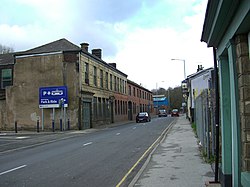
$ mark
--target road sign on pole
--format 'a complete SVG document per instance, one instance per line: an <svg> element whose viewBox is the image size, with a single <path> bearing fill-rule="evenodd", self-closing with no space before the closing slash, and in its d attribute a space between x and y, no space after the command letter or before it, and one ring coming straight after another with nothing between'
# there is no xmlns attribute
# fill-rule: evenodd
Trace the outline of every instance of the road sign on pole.
<svg viewBox="0 0 250 187"><path fill-rule="evenodd" d="M55 108L64 107L68 107L68 101L67 86L57 86L55 87L40 87L39 90L39 108Z"/></svg>

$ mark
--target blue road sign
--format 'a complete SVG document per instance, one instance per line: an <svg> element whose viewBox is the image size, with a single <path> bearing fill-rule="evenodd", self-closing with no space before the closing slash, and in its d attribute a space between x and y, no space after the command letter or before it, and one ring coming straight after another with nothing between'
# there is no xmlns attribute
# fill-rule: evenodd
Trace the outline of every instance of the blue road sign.
<svg viewBox="0 0 250 187"><path fill-rule="evenodd" d="M55 108L64 107L68 107L68 101L67 86L58 86L56 87L40 87L39 90L39 108Z"/></svg>

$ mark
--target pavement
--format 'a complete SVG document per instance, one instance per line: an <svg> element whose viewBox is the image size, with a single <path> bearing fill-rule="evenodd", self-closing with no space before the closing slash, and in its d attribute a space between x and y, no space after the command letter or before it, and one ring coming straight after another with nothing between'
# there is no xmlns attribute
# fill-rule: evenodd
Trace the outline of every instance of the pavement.
<svg viewBox="0 0 250 187"><path fill-rule="evenodd" d="M142 167L129 185L129 187L193 187L214 186L212 185L204 184L209 181L214 181L214 173L210 164L206 163L201 156L197 140L189 122L183 114L182 116L178 117L176 121L167 132L159 143L153 150ZM89 129L84 131L42 132L38 133L30 132L24 132L26 131L16 133L12 132L0 132L0 138L2 143L0 145L0 155L3 153L39 145L50 142L58 141L58 140L72 137L82 133L91 133L100 129ZM122 123L118 123L117 125L122 125ZM129 122L122 122L125 124Z"/></svg>
<svg viewBox="0 0 250 187"><path fill-rule="evenodd" d="M214 173L210 164L204 162L204 160L202 159L197 140L189 122L184 115L178 118L176 122L165 136L158 146L154 149L141 169L133 180L128 187L153 187L194 187L211 186L215 185L204 184L210 181L214 181Z"/></svg>

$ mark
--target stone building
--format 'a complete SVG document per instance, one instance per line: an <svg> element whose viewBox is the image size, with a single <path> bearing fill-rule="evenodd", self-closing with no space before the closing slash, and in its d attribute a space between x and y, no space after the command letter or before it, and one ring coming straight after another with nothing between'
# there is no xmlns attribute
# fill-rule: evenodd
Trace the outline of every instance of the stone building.
<svg viewBox="0 0 250 187"><path fill-rule="evenodd" d="M214 49L216 60L218 61L219 77L220 82L219 87L220 96L221 148L221 169L220 181L223 186L250 186L250 55L249 49L250 41L250 0L224 0L220 1L216 0L210 0L208 2L201 40L207 43L208 47L213 47Z"/></svg>
<svg viewBox="0 0 250 187"><path fill-rule="evenodd" d="M128 120L128 110L127 75L117 69L115 63L109 64L102 60L102 49L93 49L92 53L88 52L88 43L82 43L80 47L72 43L65 39L61 39L26 51L5 55L0 55L1 80L0 99L0 107L1 113L0 120L0 129L12 129L16 121L19 129L35 129L38 119L40 122L40 127L45 130L51 129L53 125L56 129L60 128L62 123L64 128L66 128L66 124L69 120L71 129L85 129L124 120ZM45 107L39 108L40 97L39 90L41 88L61 87L67 87L68 96L67 100L68 104L67 106L59 104L52 107Z"/></svg>
<svg viewBox="0 0 250 187"><path fill-rule="evenodd" d="M6 123L4 123L6 120L6 94L5 90L7 86L11 86L13 83L13 71L14 57L12 53L8 54L4 54L0 55L0 76L1 80L0 85L0 123L2 128L6 127Z"/></svg>

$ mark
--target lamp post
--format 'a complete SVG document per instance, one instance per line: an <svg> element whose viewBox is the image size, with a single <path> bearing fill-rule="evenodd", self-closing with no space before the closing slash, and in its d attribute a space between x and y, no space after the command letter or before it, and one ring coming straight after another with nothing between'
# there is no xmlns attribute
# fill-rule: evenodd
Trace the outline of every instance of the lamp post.
<svg viewBox="0 0 250 187"><path fill-rule="evenodd" d="M184 59L170 59L173 61L183 61L184 67L184 82L186 79L186 74L185 61ZM183 109L183 113L185 113L185 106L186 104L184 96L183 96L182 100L183 99L182 105ZM183 82L183 81L182 80L182 82Z"/></svg>
<svg viewBox="0 0 250 187"><path fill-rule="evenodd" d="M186 78L186 74L185 61L184 59L170 59L173 61L183 61L184 65L184 81Z"/></svg>

